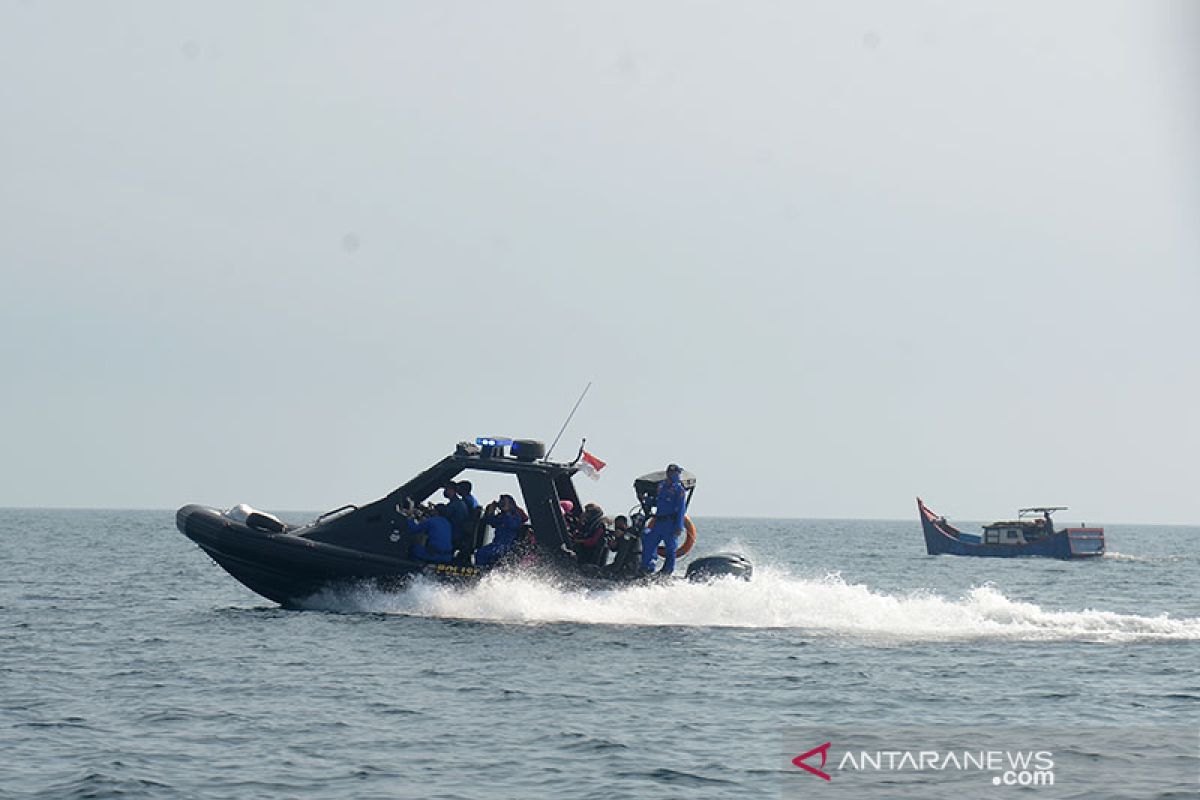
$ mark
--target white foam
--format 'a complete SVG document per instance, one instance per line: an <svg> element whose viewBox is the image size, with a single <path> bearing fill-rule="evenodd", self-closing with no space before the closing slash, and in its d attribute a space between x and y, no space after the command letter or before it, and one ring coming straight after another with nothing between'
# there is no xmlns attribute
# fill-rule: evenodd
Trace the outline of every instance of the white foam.
<svg viewBox="0 0 1200 800"><path fill-rule="evenodd" d="M1014 601L992 587L975 587L955 600L932 592L886 593L830 575L822 579L801 579L770 568L757 570L751 583L729 578L707 583L675 582L668 585L643 585L601 590L563 588L536 577L492 574L474 585L458 586L419 580L402 592L386 593L366 588L317 595L307 606L328 610L398 614L516 624L570 623L605 625L676 626L796 629L818 636L840 636L886 642L988 639L1039 641L1067 640L1106 642L1200 640L1200 618L1172 618L1168 615L1146 616L1097 610L1052 611L1033 603Z"/></svg>
<svg viewBox="0 0 1200 800"><path fill-rule="evenodd" d="M1162 555L1150 556L1126 554L1113 551L1109 551L1103 554L1102 558L1114 561L1145 563L1179 562L1187 560L1191 557L1180 555Z"/></svg>

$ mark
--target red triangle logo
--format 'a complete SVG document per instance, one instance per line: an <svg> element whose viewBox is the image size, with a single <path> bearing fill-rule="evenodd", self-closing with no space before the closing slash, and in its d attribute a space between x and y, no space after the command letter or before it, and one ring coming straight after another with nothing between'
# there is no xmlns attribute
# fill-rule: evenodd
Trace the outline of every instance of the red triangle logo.
<svg viewBox="0 0 1200 800"><path fill-rule="evenodd" d="M809 765L804 761L807 759L819 753L820 755L820 767L824 767L826 763L828 750L831 745L830 741L795 757L791 762L796 766L827 781L831 781L831 776L822 770Z"/></svg>

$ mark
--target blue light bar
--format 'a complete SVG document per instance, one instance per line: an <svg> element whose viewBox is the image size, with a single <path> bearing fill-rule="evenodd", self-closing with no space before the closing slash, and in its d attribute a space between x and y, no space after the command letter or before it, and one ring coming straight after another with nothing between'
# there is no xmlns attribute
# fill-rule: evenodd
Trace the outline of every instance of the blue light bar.
<svg viewBox="0 0 1200 800"><path fill-rule="evenodd" d="M477 445L484 447L511 446L514 439L501 437L478 437L475 441Z"/></svg>

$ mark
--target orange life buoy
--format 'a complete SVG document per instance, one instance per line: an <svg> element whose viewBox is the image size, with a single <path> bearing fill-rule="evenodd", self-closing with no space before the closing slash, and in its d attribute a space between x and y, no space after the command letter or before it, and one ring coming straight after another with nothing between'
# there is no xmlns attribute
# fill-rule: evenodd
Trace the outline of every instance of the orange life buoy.
<svg viewBox="0 0 1200 800"><path fill-rule="evenodd" d="M696 542L697 530L695 525L688 516L685 515L684 520L685 539L678 547L676 551L676 557L686 555L692 548ZM658 545L658 554L661 558L666 556L666 550L662 545ZM655 518L651 518L646 525L647 530L651 529L656 521Z"/></svg>

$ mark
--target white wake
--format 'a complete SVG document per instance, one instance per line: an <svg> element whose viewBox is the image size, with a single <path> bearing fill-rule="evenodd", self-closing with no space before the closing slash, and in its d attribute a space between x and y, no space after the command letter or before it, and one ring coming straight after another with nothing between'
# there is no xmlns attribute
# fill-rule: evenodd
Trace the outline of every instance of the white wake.
<svg viewBox="0 0 1200 800"><path fill-rule="evenodd" d="M728 578L706 583L676 582L665 585L642 585L600 590L559 587L537 578L514 575L491 575L474 585L458 586L420 580L401 592L387 593L365 587L316 595L306 604L309 608L348 612L384 613L517 624L570 623L600 625L672 626L795 629L819 636L840 636L888 642L988 639L1023 641L1200 641L1200 618L1173 618L1168 615L1146 616L1091 609L1073 611L1045 609L1034 603L1014 601L993 587L978 587L955 599L924 590L905 593L882 592L832 576L817 580L799 578L767 568L757 570L751 583Z"/></svg>

